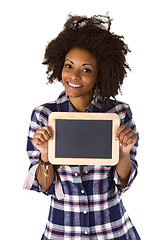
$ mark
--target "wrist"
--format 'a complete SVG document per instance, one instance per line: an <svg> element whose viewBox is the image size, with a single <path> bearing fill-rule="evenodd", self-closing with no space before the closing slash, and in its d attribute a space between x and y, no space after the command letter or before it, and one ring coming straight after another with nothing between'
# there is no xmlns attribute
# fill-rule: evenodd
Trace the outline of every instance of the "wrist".
<svg viewBox="0 0 160 240"><path fill-rule="evenodd" d="M42 158L41 158L42 156L41 155L39 156L39 165L43 165L45 167L44 175L46 177L48 176L48 173L49 172L48 170L50 165L52 164L49 161L43 161ZM48 157L47 160L48 160ZM46 159L46 158L45 159Z"/></svg>
<svg viewBox="0 0 160 240"><path fill-rule="evenodd" d="M39 159L40 159L44 162L48 162L48 154L43 154L41 153L39 157Z"/></svg>
<svg viewBox="0 0 160 240"><path fill-rule="evenodd" d="M119 161L121 162L124 161L122 162L126 162L130 161L130 153L122 152L120 152L119 155Z"/></svg>
<svg viewBox="0 0 160 240"><path fill-rule="evenodd" d="M124 159L130 159L130 153L126 152L120 151L119 156L119 160Z"/></svg>

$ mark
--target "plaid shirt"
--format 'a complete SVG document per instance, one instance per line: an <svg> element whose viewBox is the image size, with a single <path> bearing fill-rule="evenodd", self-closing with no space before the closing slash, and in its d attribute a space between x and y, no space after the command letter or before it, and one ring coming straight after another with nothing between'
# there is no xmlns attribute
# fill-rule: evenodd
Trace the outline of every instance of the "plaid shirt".
<svg viewBox="0 0 160 240"><path fill-rule="evenodd" d="M123 240L140 239L140 238L127 213L123 205L120 195L130 187L137 174L137 163L135 159L136 153L136 149L138 145L138 139L137 142L130 153L132 168L129 180L127 186L123 189L119 189L120 182L116 170L116 166L103 166L85 165L83 171L83 176L81 177L79 165L55 165L55 179L52 185L46 194L51 196L51 202L48 220L44 233L41 240L45 240L54 239L58 240L62 239L83 240L89 239L94 240L119 239ZM34 109L32 113L27 146L28 155L31 162L28 175L24 184L24 188L38 191L42 191L36 178L36 171L38 164L38 160L40 152L33 146L32 139L36 131L42 127L48 125L48 117L50 113L55 111L66 112L71 112L75 111L64 90L56 101L42 105ZM121 124L129 126L138 135L135 124L132 118L132 114L129 105L118 101L110 100L106 112L117 113L121 120ZM99 96L98 102L93 99L90 105L84 112L101 112L102 98L103 97Z"/></svg>

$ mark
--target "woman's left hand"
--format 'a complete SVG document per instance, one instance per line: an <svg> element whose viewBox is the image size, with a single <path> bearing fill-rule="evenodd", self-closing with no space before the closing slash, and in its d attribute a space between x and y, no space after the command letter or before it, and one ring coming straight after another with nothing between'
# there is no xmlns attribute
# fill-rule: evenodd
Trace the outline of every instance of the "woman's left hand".
<svg viewBox="0 0 160 240"><path fill-rule="evenodd" d="M130 152L132 148L136 142L137 141L137 137L135 133L133 132L131 128L124 125L120 125L118 129L117 128L116 139L118 139L120 144L120 153L130 153Z"/></svg>

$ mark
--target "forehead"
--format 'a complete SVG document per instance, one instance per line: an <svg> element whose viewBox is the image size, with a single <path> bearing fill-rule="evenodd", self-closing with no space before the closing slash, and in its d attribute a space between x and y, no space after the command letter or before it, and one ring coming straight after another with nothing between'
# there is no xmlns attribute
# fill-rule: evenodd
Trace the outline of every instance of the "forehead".
<svg viewBox="0 0 160 240"><path fill-rule="evenodd" d="M95 56L91 53L88 51L84 49L78 48L72 48L67 54L65 58L66 59L73 60L71 61L75 62L90 63L96 65L97 65L97 61Z"/></svg>

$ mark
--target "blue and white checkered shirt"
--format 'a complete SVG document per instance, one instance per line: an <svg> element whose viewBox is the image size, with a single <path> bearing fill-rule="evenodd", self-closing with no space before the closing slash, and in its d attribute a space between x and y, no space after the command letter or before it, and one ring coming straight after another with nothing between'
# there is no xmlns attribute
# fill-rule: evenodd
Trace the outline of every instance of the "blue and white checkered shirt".
<svg viewBox="0 0 160 240"><path fill-rule="evenodd" d="M136 153L136 149L138 145L138 137L137 142L130 152L131 162L132 160L132 168L129 180L127 185L124 189L120 189L119 186L120 182L116 171L116 167L106 166L85 165L83 169L83 176L81 177L80 169L79 165L55 165L55 173L56 177L52 185L46 194L51 196L51 202L48 220L44 233L41 240L47 240L51 239L60 240L66 239L79 240L87 240L85 239L96 240L116 239L123 240L140 239L140 238L127 213L123 205L121 197L122 193L130 187L137 174L137 163L135 159ZM38 164L38 160L40 152L33 146L32 139L36 131L44 126L48 125L48 117L50 113L55 111L66 112L73 112L75 111L64 90L56 101L42 105L34 109L32 113L28 136L27 149L28 155L31 162L28 175L25 183L24 188L38 191L42 191L36 178L36 171ZM132 113L129 105L118 101L110 100L106 112L115 113L119 115L122 125L127 125L138 135L135 124L132 118ZM98 102L93 99L91 103L85 112L102 112L102 99L100 96Z"/></svg>

